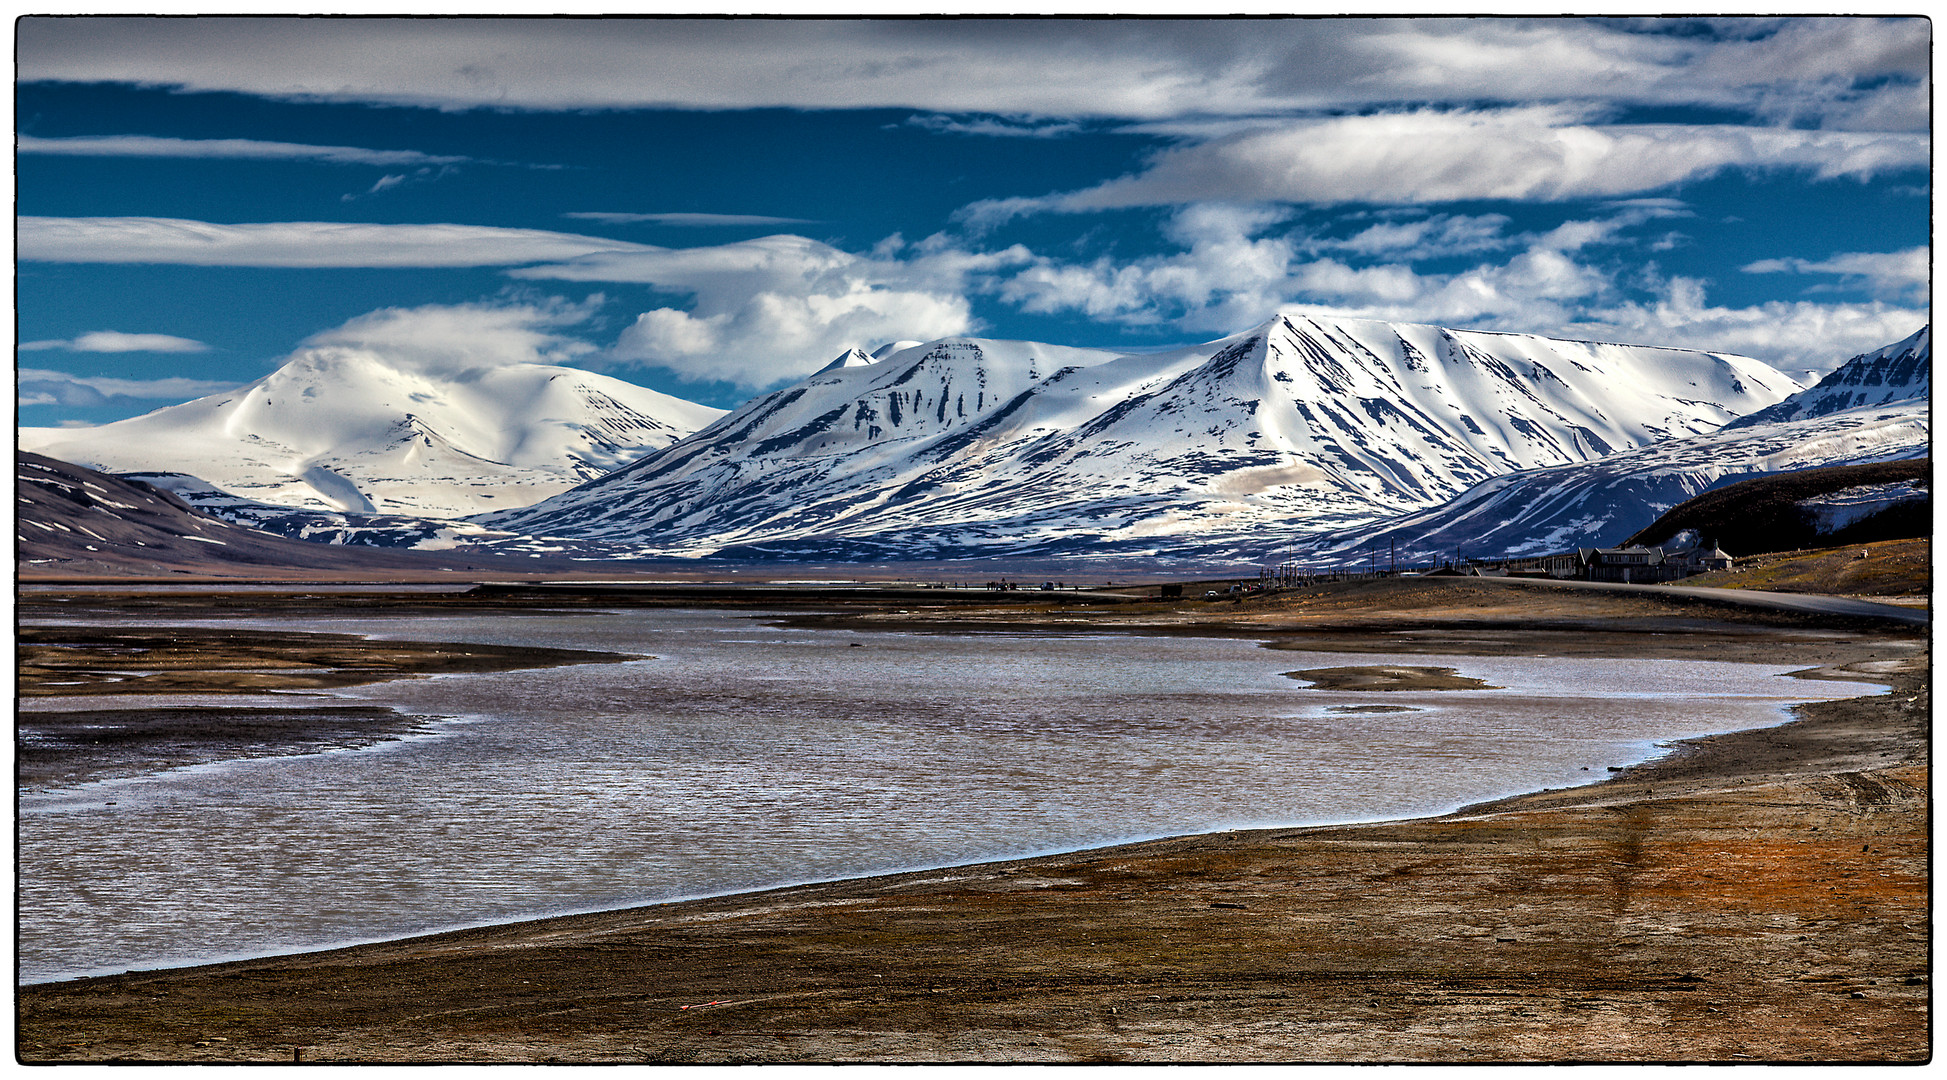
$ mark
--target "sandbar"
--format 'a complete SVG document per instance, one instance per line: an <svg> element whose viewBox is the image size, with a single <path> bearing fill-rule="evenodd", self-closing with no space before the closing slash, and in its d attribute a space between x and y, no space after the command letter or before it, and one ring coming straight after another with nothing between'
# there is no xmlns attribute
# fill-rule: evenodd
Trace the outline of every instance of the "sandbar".
<svg viewBox="0 0 1947 1080"><path fill-rule="evenodd" d="M1384 665L1323 668L1285 672L1284 677L1310 682L1308 689L1356 691L1443 691L1500 689L1478 678L1459 675L1456 668Z"/></svg>

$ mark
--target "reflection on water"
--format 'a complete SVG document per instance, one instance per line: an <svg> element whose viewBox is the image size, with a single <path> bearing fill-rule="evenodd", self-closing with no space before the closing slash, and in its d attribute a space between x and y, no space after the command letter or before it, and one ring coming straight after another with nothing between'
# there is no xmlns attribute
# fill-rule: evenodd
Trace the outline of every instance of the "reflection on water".
<svg viewBox="0 0 1947 1080"><path fill-rule="evenodd" d="M1871 692L1859 685L1775 679L1780 668L1695 662L1414 656L1504 688L1490 691L1361 693L1308 690L1280 673L1303 668L1401 662L1398 656L1273 652L1247 641L1110 636L923 635L783 630L727 612L650 611L567 615L333 620L262 625L438 640L524 643L654 654L631 663L401 681L337 694L453 718L434 733L363 750L212 765L64 791L23 792L19 826L20 977L23 981L320 946L540 915L1244 826L1366 820L1439 812L1495 795L1586 782L1653 753L1656 741L1781 722L1783 703Z"/></svg>

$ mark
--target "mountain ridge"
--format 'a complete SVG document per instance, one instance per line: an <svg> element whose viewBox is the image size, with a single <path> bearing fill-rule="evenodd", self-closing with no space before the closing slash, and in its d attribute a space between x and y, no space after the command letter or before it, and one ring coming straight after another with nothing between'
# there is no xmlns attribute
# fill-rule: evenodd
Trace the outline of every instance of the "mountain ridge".
<svg viewBox="0 0 1947 1080"><path fill-rule="evenodd" d="M328 345L305 348L273 373L237 389L91 428L20 428L21 448L111 472L176 472L190 474L232 495L293 508L458 518L503 506L539 501L677 440L723 413L592 371L537 363L515 363L448 370L395 364L368 348Z"/></svg>
<svg viewBox="0 0 1947 1080"><path fill-rule="evenodd" d="M1283 313L1250 330L1196 346L1136 354L955 337L889 351L863 364L851 352L799 383L756 398L684 441L541 504L475 519L492 527L665 555L701 556L720 551L884 550L911 557L954 557L995 551L1232 549L1256 532L1370 519L1439 503L1490 477L1523 468L1578 461L1680 435L1704 432L1801 389L1795 381L1759 362L1731 355Z"/></svg>
<svg viewBox="0 0 1947 1080"><path fill-rule="evenodd" d="M1857 407L1928 397L1930 393L1930 324L1904 339L1868 353L1854 356L1812 386L1776 404L1730 421L1725 427L1731 428L1816 417Z"/></svg>
<svg viewBox="0 0 1947 1080"><path fill-rule="evenodd" d="M1291 560L1328 566L1360 561L1379 546L1412 564L1469 558L1513 558L1620 544L1681 503L1736 482L1808 469L1914 459L1930 456L1930 333L1924 329L1901 342L1852 358L1817 385L1712 432L1671 440L1586 462L1509 474L1481 483L1445 505L1345 530L1325 530L1297 541L1285 550ZM1877 370L1884 400L1834 411L1821 411L1820 405L1854 393ZM1902 375L1891 381L1882 372L1896 364ZM1787 418L1746 422L1768 414Z"/></svg>

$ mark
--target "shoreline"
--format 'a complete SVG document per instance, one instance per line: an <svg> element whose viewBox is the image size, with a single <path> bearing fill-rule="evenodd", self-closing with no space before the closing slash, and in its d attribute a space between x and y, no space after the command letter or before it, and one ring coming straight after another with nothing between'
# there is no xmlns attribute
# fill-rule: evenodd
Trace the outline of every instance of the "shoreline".
<svg viewBox="0 0 1947 1080"><path fill-rule="evenodd" d="M1548 638L1565 655L1759 656L1813 674L1892 685L1894 692L1798 705L1786 723L1681 741L1672 752L1588 784L1497 799L1431 818L1211 833L489 926L330 950L22 986L18 992L19 1060L308 1061L1809 1061L1922 1060L1928 1055L1928 655L1925 638L1786 627L1720 628L1746 640L1652 621L1599 639L1510 625L1302 628L1288 635L1238 626L1259 639L1322 637L1350 649L1524 655ZM837 618L911 630L857 613Z"/></svg>
<svg viewBox="0 0 1947 1080"><path fill-rule="evenodd" d="M772 885L602 908L472 923L399 935L241 955L219 960L188 960L120 970L124 974L146 974L253 961L291 959L460 933L510 929L567 918L616 915L696 902L755 898L790 890L823 886L862 885L919 875L1034 863L1040 860L1104 853L1158 842L1323 829L1370 827L1441 821L1559 795L1568 797L1639 776L1715 740L1764 733L1799 722L1794 713L1817 700L1781 706L1785 717L1776 724L1648 744L1649 756L1633 764L1610 768L1610 774L1558 788L1544 788L1468 803L1443 812L1399 817L1337 820L1302 824L1260 825L1119 839L1077 847L1062 847L997 859L950 863ZM305 709L223 708L221 712L251 719L262 713L285 712L300 714L366 714L385 723L374 733L312 747L297 743L281 752L172 763L169 768L259 760L264 757L305 755L333 750L364 749L409 736L428 734L432 725L449 717L401 713L390 707L342 705ZM1344 680L1354 688L1368 690L1417 689L1462 689L1500 689L1473 685L1451 687L1443 685L1448 675L1404 677L1388 670L1380 679L1381 685L1360 685L1361 679ZM1877 678L1820 667L1781 672L1780 676L1868 682ZM16 988L47 987L118 974L110 967L97 974L64 975L16 982ZM105 765L100 773L75 782L85 784L142 778L147 773L117 772ZM1341 681L1338 675L1309 689L1340 689L1325 683ZM54 713L95 718L99 712ZM387 645L399 644L392 639L371 639ZM142 709L133 712L158 713L168 709ZM1451 673L1450 668L1413 670ZM1309 676L1300 672L1287 672L1286 677Z"/></svg>

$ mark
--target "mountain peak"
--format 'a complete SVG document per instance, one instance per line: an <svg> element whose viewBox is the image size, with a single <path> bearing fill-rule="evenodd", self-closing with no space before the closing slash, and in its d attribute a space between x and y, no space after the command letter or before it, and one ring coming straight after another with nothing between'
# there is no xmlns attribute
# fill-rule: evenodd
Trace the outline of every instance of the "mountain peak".
<svg viewBox="0 0 1947 1080"><path fill-rule="evenodd" d="M754 400L701 432L587 488L487 519L495 527L588 542L639 555L763 554L767 557L907 559L1075 550L1131 555L1235 548L1256 536L1329 527L1438 505L1477 483L1515 470L1565 464L1720 427L1728 418L1777 402L1798 385L1760 362L1700 352L1568 341L1293 313L1203 345L1134 354L958 336L891 351L856 377L815 376Z"/></svg>
<svg viewBox="0 0 1947 1080"><path fill-rule="evenodd" d="M295 507L454 517L539 501L675 441L722 415L720 411L582 369L525 362L448 371L398 363L369 348L321 346L302 350L278 370L246 386L114 423L79 429L20 429L21 448L113 472L162 471L190 474L234 495Z"/></svg>
<svg viewBox="0 0 1947 1080"><path fill-rule="evenodd" d="M876 362L876 357L867 354L856 346L842 354L813 374L821 374L835 370L854 367L869 366Z"/></svg>
<svg viewBox="0 0 1947 1080"><path fill-rule="evenodd" d="M1930 396L1930 324L1901 341L1852 358L1811 387L1769 407L1734 419L1724 426L1730 429L1824 416L1854 408L1887 405L1910 400L1924 400Z"/></svg>
<svg viewBox="0 0 1947 1080"><path fill-rule="evenodd" d="M870 354L871 359L875 361L910 348L921 346L926 342L915 340L899 340L884 344Z"/></svg>

